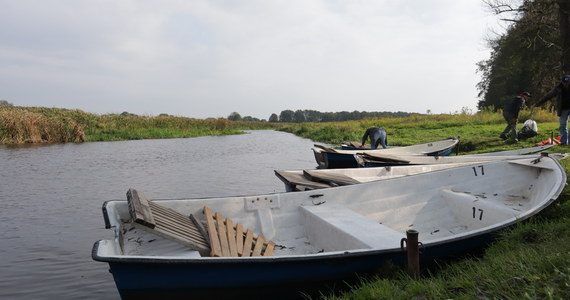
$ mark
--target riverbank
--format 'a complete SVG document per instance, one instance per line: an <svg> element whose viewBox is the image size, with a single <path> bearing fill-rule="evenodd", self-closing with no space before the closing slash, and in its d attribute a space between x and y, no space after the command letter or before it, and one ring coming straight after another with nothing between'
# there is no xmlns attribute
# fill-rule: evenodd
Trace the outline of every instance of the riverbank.
<svg viewBox="0 0 570 300"><path fill-rule="evenodd" d="M238 134L247 129L270 129L275 128L274 123L262 122L233 122L223 118L214 118L205 120L174 116L141 116L129 114L114 114L98 115L84 112L80 110L72 110L55 108L33 107L0 107L0 144L27 144L108 141L151 139L186 138L191 137Z"/></svg>

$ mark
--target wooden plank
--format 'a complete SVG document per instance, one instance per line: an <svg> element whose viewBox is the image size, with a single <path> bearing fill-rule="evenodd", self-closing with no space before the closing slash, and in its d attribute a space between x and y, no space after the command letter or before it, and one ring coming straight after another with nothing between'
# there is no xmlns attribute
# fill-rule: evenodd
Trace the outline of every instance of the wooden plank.
<svg viewBox="0 0 570 300"><path fill-rule="evenodd" d="M225 257L229 257L230 253L227 236L227 232L226 227L224 223L224 219L220 212L216 212L215 215L216 222L217 226L218 234L220 241L221 246L222 254Z"/></svg>
<svg viewBox="0 0 570 300"><path fill-rule="evenodd" d="M263 254L263 256L271 256L273 254L274 246L275 248L275 243L271 241L270 240L267 244L267 245Z"/></svg>
<svg viewBox="0 0 570 300"><path fill-rule="evenodd" d="M236 232L234 228L233 222L230 218L226 218L226 222L227 236L230 254L230 256L235 257L239 256L238 255L237 251L236 238Z"/></svg>
<svg viewBox="0 0 570 300"><path fill-rule="evenodd" d="M333 183L339 185L348 185L357 184L361 182L349 176L337 173L332 173L328 172L326 173L315 170L303 170L303 175L310 180L314 181L318 181L328 183Z"/></svg>
<svg viewBox="0 0 570 300"><path fill-rule="evenodd" d="M207 244L209 244L209 238L207 230L205 228L201 222L192 214L190 214L189 218L190 218L194 225L199 231L202 235Z"/></svg>
<svg viewBox="0 0 570 300"><path fill-rule="evenodd" d="M158 229L159 227L164 229L168 229L170 231L174 234L185 236L193 239L201 241L203 243L207 244L207 241L201 234L198 230L194 228L190 228L184 224L179 224L171 223L168 219L164 219L160 216L156 216L155 221L156 219L156 227L153 229Z"/></svg>
<svg viewBox="0 0 570 300"><path fill-rule="evenodd" d="M373 153L375 154L367 153L360 153L357 155L361 155L361 157L368 159L372 161L388 162L392 162L405 164L409 164L411 162L408 160L406 160L394 155L381 154Z"/></svg>
<svg viewBox="0 0 570 300"><path fill-rule="evenodd" d="M155 222L150 208L147 200L141 192L140 194L137 190L130 188L127 193L127 199L128 203L129 211L134 222L141 224L150 228L155 228Z"/></svg>
<svg viewBox="0 0 570 300"><path fill-rule="evenodd" d="M218 257L222 256L222 253L221 246L216 227L216 224L214 220L212 212L210 208L206 206L205 205L203 211L206 218L209 237L210 242L211 254L212 257Z"/></svg>
<svg viewBox="0 0 570 300"><path fill-rule="evenodd" d="M236 248L238 255L239 256L243 256L244 238L244 232L243 225L239 223L237 223L236 228Z"/></svg>
<svg viewBox="0 0 570 300"><path fill-rule="evenodd" d="M275 174L279 179L292 188L300 190L300 189L295 187L299 185L304 186L311 189L327 188L332 186L326 183L316 182L308 179L302 175L298 173L289 171L284 171L274 170Z"/></svg>
<svg viewBox="0 0 570 300"><path fill-rule="evenodd" d="M244 257L248 257L252 255L251 254L253 243L253 231L249 230L247 230L243 248L243 255Z"/></svg>
<svg viewBox="0 0 570 300"><path fill-rule="evenodd" d="M256 243L251 256L261 256L261 252L263 248L264 239L265 238L261 235L257 237Z"/></svg>

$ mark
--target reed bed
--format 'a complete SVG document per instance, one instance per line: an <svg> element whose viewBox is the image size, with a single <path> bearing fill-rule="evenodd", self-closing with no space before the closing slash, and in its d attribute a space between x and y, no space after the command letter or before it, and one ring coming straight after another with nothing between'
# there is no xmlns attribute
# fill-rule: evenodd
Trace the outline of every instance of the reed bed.
<svg viewBox="0 0 570 300"><path fill-rule="evenodd" d="M215 118L202 120L175 116L146 116L110 114L102 115L92 114L77 110L37 107L1 107L0 112L0 144L50 143L80 142L91 141L111 141L141 139L183 138L212 135L240 134L246 129L268 129L276 127L273 123L261 122L230 121L224 118Z"/></svg>
<svg viewBox="0 0 570 300"><path fill-rule="evenodd" d="M16 108L2 108L0 111L0 143L5 144L44 143L85 142L85 135L82 124L71 118L67 118L55 117L24 109Z"/></svg>

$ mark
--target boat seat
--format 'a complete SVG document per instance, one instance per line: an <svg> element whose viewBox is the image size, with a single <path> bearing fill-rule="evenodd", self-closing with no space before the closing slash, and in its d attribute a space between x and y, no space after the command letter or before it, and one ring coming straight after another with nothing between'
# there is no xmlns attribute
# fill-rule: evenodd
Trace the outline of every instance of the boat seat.
<svg viewBox="0 0 570 300"><path fill-rule="evenodd" d="M134 189L129 189L127 193L127 199L131 220L136 227L165 238L179 243L199 252L203 256L208 256L210 252L210 246L207 238L207 234L201 223L195 219L193 215L187 216L149 200L140 192Z"/></svg>
<svg viewBox="0 0 570 300"><path fill-rule="evenodd" d="M266 241L262 235L255 235L252 230L245 230L241 224L236 224L229 218L224 218L221 213L214 213L209 207L204 206L203 210L206 220L209 237L211 244L211 256L216 257L232 257L263 256L271 256L276 243L270 241Z"/></svg>
<svg viewBox="0 0 570 300"><path fill-rule="evenodd" d="M300 207L302 213L307 235L313 245L326 251L338 251L354 249L371 249L400 247L401 238L406 235L386 226L369 219L346 207L338 204L325 203L318 205Z"/></svg>
<svg viewBox="0 0 570 300"><path fill-rule="evenodd" d="M515 206L507 206L500 201L493 200L494 196L477 195L454 191L447 189L442 189L441 192L442 197L450 209L455 215L457 219L461 220L466 225L472 228L477 228L487 226L516 217L521 214L521 207Z"/></svg>

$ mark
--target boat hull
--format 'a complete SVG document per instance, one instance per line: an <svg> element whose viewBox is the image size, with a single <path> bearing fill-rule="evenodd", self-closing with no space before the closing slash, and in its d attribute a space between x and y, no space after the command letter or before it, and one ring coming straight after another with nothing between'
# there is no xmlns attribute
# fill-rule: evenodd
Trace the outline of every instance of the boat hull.
<svg viewBox="0 0 570 300"><path fill-rule="evenodd" d="M130 210L127 201L107 201L103 206L105 227L114 231L114 240L102 240L95 243L92 254L94 260L108 263L122 299L165 297L169 299L210 297L225 298L274 298L291 299L330 293L347 287L362 276L392 271L391 265L405 265L407 254L399 247L408 229L419 231L419 240L423 246L419 257L422 265L480 249L495 238L499 232L531 217L552 203L561 193L566 182L566 174L556 159L546 156L487 162L403 177L309 191L215 198L156 200L154 204L167 207L179 214L198 218L206 206L276 243L273 256L245 257L216 257L204 256L186 246L138 229L129 218Z"/></svg>
<svg viewBox="0 0 570 300"><path fill-rule="evenodd" d="M399 248L385 251L373 250L315 257L280 258L275 260L243 259L227 259L214 261L194 260L142 259L130 258L111 259L97 255L100 241L93 247L93 259L97 261L108 262L118 290L122 299L155 299L162 296L168 299L208 298L229 299L245 298L250 299L304 299L308 296L314 297L346 290L368 276L390 272L392 265L406 265L408 255ZM481 250L499 235L494 231L423 248L420 257L421 265L430 264L439 259L447 259Z"/></svg>
<svg viewBox="0 0 570 300"><path fill-rule="evenodd" d="M447 156L451 154L459 142L459 139L454 138L445 140L428 143L409 146L383 149L365 150L361 149L337 150L313 149L316 160L320 168L325 168L329 169L336 168L356 168L360 166L355 155L362 152L371 153L395 155L405 154L408 155L435 156Z"/></svg>

